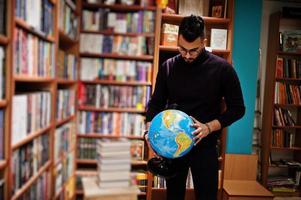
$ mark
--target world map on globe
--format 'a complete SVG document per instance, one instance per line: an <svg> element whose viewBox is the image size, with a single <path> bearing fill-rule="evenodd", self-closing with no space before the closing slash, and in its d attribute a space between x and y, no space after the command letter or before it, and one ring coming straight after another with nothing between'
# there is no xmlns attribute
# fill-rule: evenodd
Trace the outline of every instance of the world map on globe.
<svg viewBox="0 0 301 200"><path fill-rule="evenodd" d="M178 110L170 109L161 112L155 116L151 122L148 135L151 146L156 153L161 156L167 158L175 158L182 157L190 151L193 146L194 142L192 133L195 129L191 126L193 123L192 119L185 113Z"/></svg>

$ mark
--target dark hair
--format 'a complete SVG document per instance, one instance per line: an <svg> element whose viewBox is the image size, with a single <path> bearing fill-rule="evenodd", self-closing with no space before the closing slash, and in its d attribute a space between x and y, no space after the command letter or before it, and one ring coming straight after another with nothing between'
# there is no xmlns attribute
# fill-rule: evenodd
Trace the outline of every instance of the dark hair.
<svg viewBox="0 0 301 200"><path fill-rule="evenodd" d="M183 18L179 27L179 35L182 35L186 41L187 40L188 42L192 42L195 40L199 37L203 38L205 37L205 33L204 20L199 16L191 15Z"/></svg>

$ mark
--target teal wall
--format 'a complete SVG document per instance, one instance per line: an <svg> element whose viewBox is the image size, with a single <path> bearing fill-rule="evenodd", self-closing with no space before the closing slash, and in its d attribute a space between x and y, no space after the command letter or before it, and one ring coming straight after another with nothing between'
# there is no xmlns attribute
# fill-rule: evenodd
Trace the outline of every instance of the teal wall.
<svg viewBox="0 0 301 200"><path fill-rule="evenodd" d="M252 150L252 140L255 104L256 92L256 86L257 74L259 63L260 27L261 29L262 0L234 0L234 20L233 43L233 64L239 77L241 84L246 108L246 112L244 117L230 126L228 130L226 152L228 153L247 154L251 154Z"/></svg>

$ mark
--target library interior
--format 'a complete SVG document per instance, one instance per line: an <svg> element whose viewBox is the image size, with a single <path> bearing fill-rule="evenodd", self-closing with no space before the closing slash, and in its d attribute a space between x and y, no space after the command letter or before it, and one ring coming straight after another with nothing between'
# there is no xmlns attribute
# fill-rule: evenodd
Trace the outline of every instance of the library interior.
<svg viewBox="0 0 301 200"><path fill-rule="evenodd" d="M204 200L301 200L301 0L59 0L0 0L0 200Z"/></svg>

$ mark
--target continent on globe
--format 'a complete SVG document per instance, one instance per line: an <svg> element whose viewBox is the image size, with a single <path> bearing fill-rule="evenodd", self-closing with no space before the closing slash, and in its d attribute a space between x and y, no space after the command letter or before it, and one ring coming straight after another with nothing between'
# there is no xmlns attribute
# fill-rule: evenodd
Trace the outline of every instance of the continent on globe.
<svg viewBox="0 0 301 200"><path fill-rule="evenodd" d="M161 112L154 117L151 123L149 130L149 134L148 134L151 146L156 153L161 156L167 158L175 158L180 157L186 155L190 151L193 146L194 142L192 133L195 129L190 125L194 123L191 118L185 113L178 110L170 109Z"/></svg>

